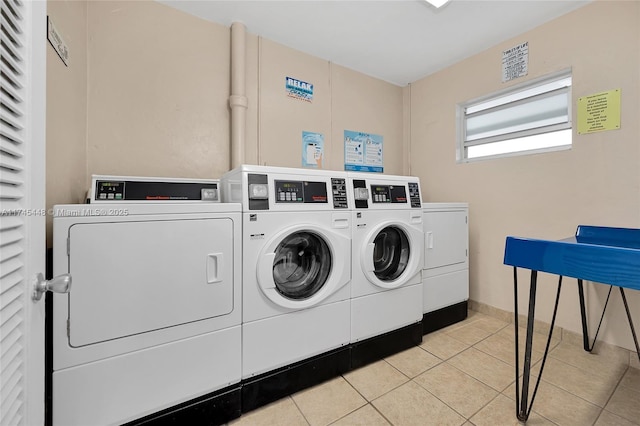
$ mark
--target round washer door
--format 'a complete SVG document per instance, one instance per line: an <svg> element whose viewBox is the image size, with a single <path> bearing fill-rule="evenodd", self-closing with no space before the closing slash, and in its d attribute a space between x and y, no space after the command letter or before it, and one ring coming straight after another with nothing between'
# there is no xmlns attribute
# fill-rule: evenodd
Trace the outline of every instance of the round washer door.
<svg viewBox="0 0 640 426"><path fill-rule="evenodd" d="M369 281L380 287L389 289L398 287L403 285L421 269L418 259L423 256L420 246L422 242L422 233L410 226L400 223L386 223L379 226L370 234L363 247L361 261L363 270Z"/></svg>
<svg viewBox="0 0 640 426"><path fill-rule="evenodd" d="M343 261L350 257L350 241L347 237L331 232L324 231L314 226L299 226L277 234L265 247L258 260L257 280L264 294L275 303L283 307L303 309L317 304L335 292L349 281L349 262Z"/></svg>
<svg viewBox="0 0 640 426"><path fill-rule="evenodd" d="M321 236L309 231L298 231L285 237L275 250L275 257L273 263L273 277L276 289L282 296L294 300L306 299L317 293L326 283L330 273L332 264L332 257L328 245Z"/></svg>

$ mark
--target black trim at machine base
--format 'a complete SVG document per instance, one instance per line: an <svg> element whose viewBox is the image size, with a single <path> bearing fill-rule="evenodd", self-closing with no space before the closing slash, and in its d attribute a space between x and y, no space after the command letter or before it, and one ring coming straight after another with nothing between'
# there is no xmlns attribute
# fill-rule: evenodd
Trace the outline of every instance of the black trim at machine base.
<svg viewBox="0 0 640 426"><path fill-rule="evenodd" d="M257 408L301 390L346 373L349 369L349 346L331 351L249 379L242 382L242 414Z"/></svg>
<svg viewBox="0 0 640 426"><path fill-rule="evenodd" d="M238 418L241 414L241 404L240 400L241 396L240 383L161 411L131 422L125 424L125 426L157 426L200 425L215 426L224 424L231 420Z"/></svg>
<svg viewBox="0 0 640 426"><path fill-rule="evenodd" d="M415 323L387 333L358 342L353 343L351 347L351 369L355 369L379 360L396 353L418 345L422 342L422 322Z"/></svg>
<svg viewBox="0 0 640 426"><path fill-rule="evenodd" d="M468 301L464 301L432 312L424 313L422 322L423 334L426 334L443 328L458 322L462 321L467 318L468 308Z"/></svg>

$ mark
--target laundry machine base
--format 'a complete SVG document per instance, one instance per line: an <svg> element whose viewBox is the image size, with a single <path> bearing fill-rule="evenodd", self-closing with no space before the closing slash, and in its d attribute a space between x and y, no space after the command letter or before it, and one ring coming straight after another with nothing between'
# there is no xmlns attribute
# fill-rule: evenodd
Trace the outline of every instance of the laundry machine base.
<svg viewBox="0 0 640 426"><path fill-rule="evenodd" d="M353 343L377 336L421 321L423 313L423 285L419 282L415 284L354 298L351 299L351 343Z"/></svg>
<svg viewBox="0 0 640 426"><path fill-rule="evenodd" d="M123 426L165 426L174 425L176 426L188 424L197 425L208 425L213 426L225 424L230 421L241 416L241 388L240 383L232 386L162 411L126 424Z"/></svg>
<svg viewBox="0 0 640 426"><path fill-rule="evenodd" d="M427 334L464 320L467 318L468 308L468 301L464 301L430 312L424 314L422 322L423 334Z"/></svg>
<svg viewBox="0 0 640 426"><path fill-rule="evenodd" d="M224 329L113 357L52 372L52 425L120 424L151 416L184 404L188 405L190 401L232 386L239 386L241 370L241 326Z"/></svg>
<svg viewBox="0 0 640 426"><path fill-rule="evenodd" d="M422 342L422 322L417 322L396 330L355 343L351 345L351 369L355 369L418 345Z"/></svg>
<svg viewBox="0 0 640 426"><path fill-rule="evenodd" d="M350 360L349 346L345 347L322 354L252 378L242 382L242 412L245 413L286 396L343 374L349 370Z"/></svg>
<svg viewBox="0 0 640 426"><path fill-rule="evenodd" d="M246 380L313 357L343 347L348 347L349 339L350 302L348 299L332 303L246 323L242 324L242 379Z"/></svg>

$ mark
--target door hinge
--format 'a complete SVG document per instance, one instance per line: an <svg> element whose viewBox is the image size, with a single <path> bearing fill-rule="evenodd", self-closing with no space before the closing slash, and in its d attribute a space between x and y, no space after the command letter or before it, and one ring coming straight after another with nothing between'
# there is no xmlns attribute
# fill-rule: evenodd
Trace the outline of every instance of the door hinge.
<svg viewBox="0 0 640 426"><path fill-rule="evenodd" d="M465 223L468 223L468 216L465 216Z"/></svg>
<svg viewBox="0 0 640 426"><path fill-rule="evenodd" d="M465 257L468 257L468 249L466 249L465 252Z"/></svg>

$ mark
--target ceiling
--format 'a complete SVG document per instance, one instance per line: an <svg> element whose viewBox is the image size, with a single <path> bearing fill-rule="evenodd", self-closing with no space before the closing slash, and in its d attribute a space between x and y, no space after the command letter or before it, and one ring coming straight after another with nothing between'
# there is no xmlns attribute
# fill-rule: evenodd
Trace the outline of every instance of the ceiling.
<svg viewBox="0 0 640 426"><path fill-rule="evenodd" d="M286 1L264 0L236 0L230 1L208 0L157 0L160 2L207 20L227 26L234 22L244 22L248 32L329 61L400 86L411 83L495 45L587 4L591 0L453 0L438 10L423 0L292 0Z"/></svg>

